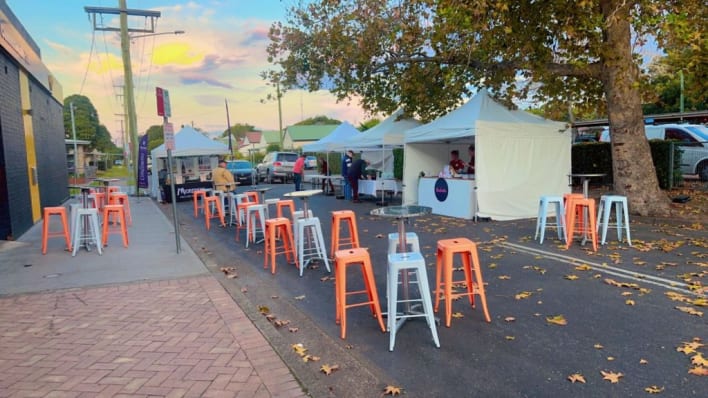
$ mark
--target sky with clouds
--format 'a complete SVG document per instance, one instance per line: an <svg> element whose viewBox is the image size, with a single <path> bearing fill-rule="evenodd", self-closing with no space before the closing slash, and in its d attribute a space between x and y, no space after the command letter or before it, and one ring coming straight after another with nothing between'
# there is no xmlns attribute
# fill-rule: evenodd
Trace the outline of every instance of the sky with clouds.
<svg viewBox="0 0 708 398"><path fill-rule="evenodd" d="M169 34L131 39L131 56L133 68L138 131L142 134L149 126L163 123L156 112L155 86L169 90L174 125L190 124L209 132L223 132L228 124L224 102L228 101L231 124L247 123L266 130L278 130L278 102L262 101L276 92L260 78L259 73L272 68L267 61L268 29L273 22L284 19L286 9L297 0L203 0L197 1L127 0L127 8L161 12L154 31L163 32L186 31L179 35ZM119 33L94 30L84 6L118 8L118 0L6 0L7 4L40 48L43 62L62 85L64 97L78 93L87 96L97 109L101 123L105 125L117 141L121 135L123 70ZM293 89L282 98L283 128L306 118L322 115L357 125L369 118L355 102L338 104L332 95L324 91L312 93ZM106 15L97 23L105 27L119 27L118 15ZM144 28L150 24L144 17L129 17L129 28Z"/></svg>

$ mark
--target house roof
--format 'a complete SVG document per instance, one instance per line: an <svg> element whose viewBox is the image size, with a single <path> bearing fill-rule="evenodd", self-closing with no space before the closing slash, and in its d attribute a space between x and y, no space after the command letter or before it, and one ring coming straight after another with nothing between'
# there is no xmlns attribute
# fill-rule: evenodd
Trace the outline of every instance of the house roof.
<svg viewBox="0 0 708 398"><path fill-rule="evenodd" d="M302 141L316 141L328 135L340 125L295 125L287 127L287 131L293 142Z"/></svg>
<svg viewBox="0 0 708 398"><path fill-rule="evenodd" d="M260 131L251 131L245 133L245 138L249 141L247 142L251 144L255 143L259 143L261 142L262 132Z"/></svg>
<svg viewBox="0 0 708 398"><path fill-rule="evenodd" d="M263 131L262 133L264 137L267 144L279 143L279 131L273 130L269 131Z"/></svg>

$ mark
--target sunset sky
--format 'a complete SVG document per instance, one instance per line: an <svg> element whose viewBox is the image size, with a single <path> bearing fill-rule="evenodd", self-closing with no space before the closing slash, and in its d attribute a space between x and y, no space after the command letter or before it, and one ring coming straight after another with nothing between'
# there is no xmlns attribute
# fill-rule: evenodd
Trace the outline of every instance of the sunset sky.
<svg viewBox="0 0 708 398"><path fill-rule="evenodd" d="M166 34L130 40L135 88L135 98L139 135L152 125L161 124L163 119L156 114L155 87L161 87L170 91L173 125L191 124L208 132L222 132L227 126L225 99L229 102L230 124L247 123L266 130L278 130L277 102L262 102L274 90L259 77L259 73L272 67L266 59L267 34L271 23L284 18L286 8L297 0L207 0L201 1L127 0L127 8L161 11L155 32L186 31L181 35ZM109 130L118 144L121 136L123 70L118 32L95 31L84 6L116 8L119 0L75 0L57 1L35 0L5 0L10 8L40 48L43 61L62 85L64 97L78 93L87 96L98 110L100 120ZM337 104L333 96L324 91L313 93L294 90L286 93L282 102L284 127L313 116L323 115L356 125L368 119L356 102ZM130 28L142 28L150 22L140 17L129 17ZM118 16L108 16L102 22L105 27L119 27Z"/></svg>

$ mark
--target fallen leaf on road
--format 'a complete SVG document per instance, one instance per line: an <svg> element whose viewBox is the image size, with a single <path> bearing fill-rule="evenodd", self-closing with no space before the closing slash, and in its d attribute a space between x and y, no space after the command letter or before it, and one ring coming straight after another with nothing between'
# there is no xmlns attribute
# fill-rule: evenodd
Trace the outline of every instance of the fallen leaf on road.
<svg viewBox="0 0 708 398"><path fill-rule="evenodd" d="M694 308L690 307L680 306L676 306L675 308L682 312L687 313L691 315L695 315L700 317L704 316L702 311L695 310Z"/></svg>
<svg viewBox="0 0 708 398"><path fill-rule="evenodd" d="M291 333L294 333L298 331L300 329L297 327L291 327L287 330Z"/></svg>
<svg viewBox="0 0 708 398"><path fill-rule="evenodd" d="M304 356L307 350L302 343L298 343L291 345L291 346L296 353L301 356Z"/></svg>
<svg viewBox="0 0 708 398"><path fill-rule="evenodd" d="M511 322L515 321L515 317L512 317L510 316L503 319L507 322Z"/></svg>
<svg viewBox="0 0 708 398"><path fill-rule="evenodd" d="M573 383L577 382L582 383L586 383L586 381L583 375L578 373L567 376L569 377L566 378Z"/></svg>
<svg viewBox="0 0 708 398"><path fill-rule="evenodd" d="M335 371L339 369L339 366L337 365L330 365L326 364L321 366L320 371L326 374L326 375L330 375L333 371Z"/></svg>
<svg viewBox="0 0 708 398"><path fill-rule="evenodd" d="M603 376L603 380L607 380L614 384L614 383L618 383L620 378L624 376L622 373L617 372L612 372L600 371L600 372Z"/></svg>
<svg viewBox="0 0 708 398"><path fill-rule="evenodd" d="M300 295L302 296L297 296L293 298L296 300L302 300L307 296L303 295Z"/></svg>
<svg viewBox="0 0 708 398"><path fill-rule="evenodd" d="M384 391L384 395L392 395L392 396L396 395L400 395L401 393L402 388L390 385L389 385L385 387Z"/></svg>
<svg viewBox="0 0 708 398"><path fill-rule="evenodd" d="M696 367L689 369L688 373L691 374L699 376L708 376L708 368L706 367Z"/></svg>
<svg viewBox="0 0 708 398"><path fill-rule="evenodd" d="M645 391L651 394L656 394L660 393L664 391L664 387L659 387L655 385L651 385L653 386L647 387L646 386Z"/></svg>
<svg viewBox="0 0 708 398"><path fill-rule="evenodd" d="M567 321L564 317L563 315L555 315L557 316L550 317L546 317L546 319L548 323L563 326L567 325Z"/></svg>
<svg viewBox="0 0 708 398"><path fill-rule="evenodd" d="M564 278L568 280L576 280L580 278L576 275L570 274L569 275L565 275Z"/></svg>

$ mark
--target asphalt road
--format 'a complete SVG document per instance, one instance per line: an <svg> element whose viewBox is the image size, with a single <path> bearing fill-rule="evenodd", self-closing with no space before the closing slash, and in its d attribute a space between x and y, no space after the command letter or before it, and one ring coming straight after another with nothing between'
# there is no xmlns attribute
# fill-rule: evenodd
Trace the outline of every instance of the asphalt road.
<svg viewBox="0 0 708 398"><path fill-rule="evenodd" d="M497 397L557 397L646 396L653 387L664 396L677 397L708 396L708 377L689 374L697 355L676 351L687 342L708 339L707 315L694 315L675 309L682 306L703 314L707 307L684 302L704 298L708 263L707 225L685 220L631 220L633 247L612 241L595 253L577 242L566 251L549 231L543 246L533 239L535 219L505 222L474 222L431 215L413 219L407 228L419 235L431 285L435 282L435 249L438 238L466 237L478 243L492 322L486 323L479 308L473 310L464 299L453 302L453 312L460 312L464 317L453 319L451 327L438 326L441 347L436 349L424 320L409 321L397 334L395 352L388 352L388 335L382 332L366 307L349 309L347 340L341 340L335 318L333 277L321 266L305 270L303 277L280 256L276 276L263 268L263 244L245 248L242 232L241 242L235 242L235 227L205 229L203 217L194 219L191 201L177 204L182 234L197 253L266 336L312 396L371 397L381 396L386 385L401 387L408 397L492 396ZM385 306L387 232L395 232L394 221L371 216L369 212L376 207L373 201L355 204L319 194L311 199L310 207L320 219L329 251L330 210L350 209L356 211L361 245L369 249L374 265L378 290ZM304 362L291 345L302 343L310 354L321 358L316 362ZM292 184L275 184L265 197L277 197L293 189ZM234 266L238 277L229 280L219 269L225 266ZM546 319L561 315L568 323L564 326L551 324ZM603 372L623 374L616 383L603 379ZM323 364L340 366L329 376L319 371ZM572 374L581 374L586 382L572 382L567 379ZM696 351L708 359L708 349L700 346ZM162 204L162 209L171 220L171 206ZM286 326L276 327L274 320L288 321ZM268 320L263 314L265 308L275 318ZM671 300L667 293L676 294L681 301ZM353 282L360 278L354 273L348 279ZM608 239L617 238L609 231Z"/></svg>

